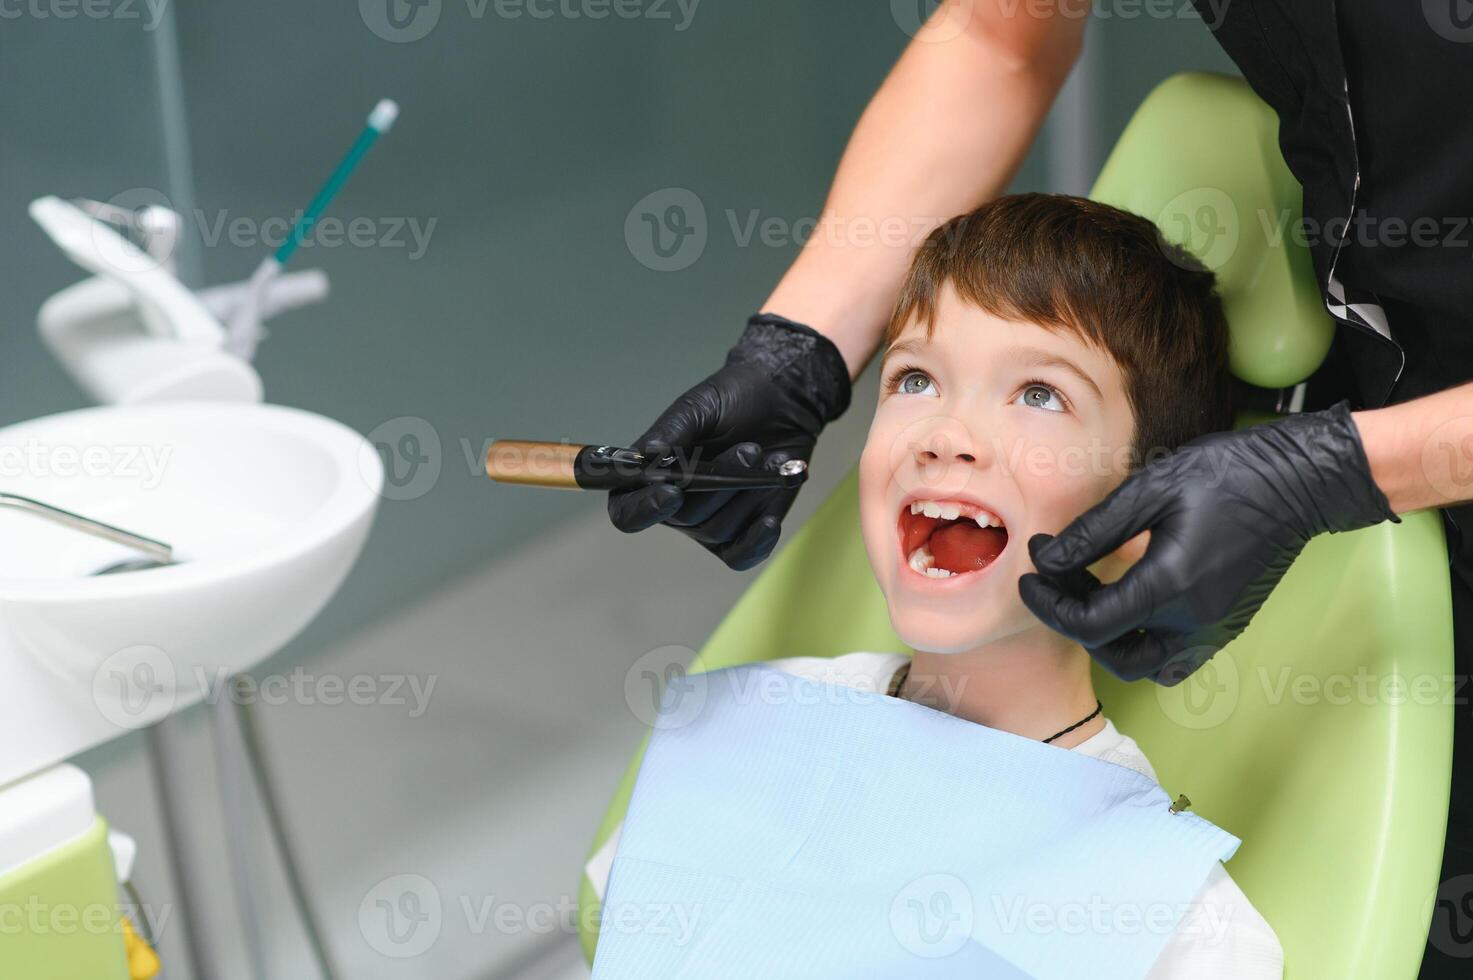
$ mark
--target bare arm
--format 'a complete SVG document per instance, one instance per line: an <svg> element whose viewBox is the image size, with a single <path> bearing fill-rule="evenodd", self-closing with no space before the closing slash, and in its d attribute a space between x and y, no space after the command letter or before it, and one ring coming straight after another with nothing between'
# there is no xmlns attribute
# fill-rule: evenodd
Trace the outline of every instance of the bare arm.
<svg viewBox="0 0 1473 980"><path fill-rule="evenodd" d="M1380 409L1353 413L1375 480L1385 494L1395 514L1434 507L1440 507L1473 500L1473 384L1464 384L1441 392Z"/></svg>
<svg viewBox="0 0 1473 980"><path fill-rule="evenodd" d="M818 227L762 309L808 324L836 343L854 379L872 357L916 247L935 226L1000 194L1020 165L1080 50L1089 1L1075 10L1076 0L1041 5L1020 0L946 0L910 45L863 114L842 159Z"/></svg>

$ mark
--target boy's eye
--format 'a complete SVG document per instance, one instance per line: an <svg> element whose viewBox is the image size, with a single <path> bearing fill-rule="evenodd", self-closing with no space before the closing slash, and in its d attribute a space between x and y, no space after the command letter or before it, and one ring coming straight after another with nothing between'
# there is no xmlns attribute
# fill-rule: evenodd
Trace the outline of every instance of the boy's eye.
<svg viewBox="0 0 1473 980"><path fill-rule="evenodd" d="M1062 412L1066 410L1062 395L1058 390L1049 385L1038 382L1030 382L1019 395L1020 403L1026 406L1053 412Z"/></svg>
<svg viewBox="0 0 1473 980"><path fill-rule="evenodd" d="M924 395L928 394L934 396L934 386L928 375L918 370L912 370L897 378L896 390L903 394Z"/></svg>

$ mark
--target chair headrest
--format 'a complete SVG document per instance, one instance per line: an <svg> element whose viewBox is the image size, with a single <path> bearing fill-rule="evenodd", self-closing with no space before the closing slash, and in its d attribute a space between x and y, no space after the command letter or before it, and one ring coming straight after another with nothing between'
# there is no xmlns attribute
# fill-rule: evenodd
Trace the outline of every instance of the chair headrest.
<svg viewBox="0 0 1473 980"><path fill-rule="evenodd" d="M1323 361L1334 335L1334 322L1323 305L1307 249L1299 238L1303 191L1285 164L1277 145L1278 117L1242 80L1203 72L1172 76L1156 88L1135 113L1106 162L1090 197L1154 220L1167 240L1182 246L1216 274L1230 329L1230 369L1243 381L1266 388L1291 387L1308 377Z"/></svg>

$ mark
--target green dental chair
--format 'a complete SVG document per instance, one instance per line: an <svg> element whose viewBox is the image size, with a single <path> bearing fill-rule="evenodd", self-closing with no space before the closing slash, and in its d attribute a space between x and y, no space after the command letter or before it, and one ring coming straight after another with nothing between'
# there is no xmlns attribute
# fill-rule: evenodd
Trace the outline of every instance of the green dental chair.
<svg viewBox="0 0 1473 980"><path fill-rule="evenodd" d="M1277 932L1291 980L1393 980L1416 977L1438 886L1449 791L1452 729L1452 617L1447 556L1439 513L1429 510L1357 532L1323 536L1311 542L1246 632L1190 679L1175 688L1120 683L1096 667L1096 683L1109 715L1148 755L1169 794L1187 793L1195 810L1245 841L1228 870ZM1325 357L1335 328L1320 300L1308 255L1289 235L1300 215L1301 194L1277 148L1277 119L1241 80L1190 73L1167 80L1146 99L1119 140L1091 196L1150 218L1217 272L1232 331L1231 363L1237 377L1268 389L1292 386L1309 376ZM690 669L696 672L789 655L834 655L857 650L909 652L893 634L859 536L855 477L853 473L775 558L722 622ZM596 853L624 817L644 747L631 763L592 844ZM591 962L597 941L597 896L585 874L580 891L583 950Z"/></svg>

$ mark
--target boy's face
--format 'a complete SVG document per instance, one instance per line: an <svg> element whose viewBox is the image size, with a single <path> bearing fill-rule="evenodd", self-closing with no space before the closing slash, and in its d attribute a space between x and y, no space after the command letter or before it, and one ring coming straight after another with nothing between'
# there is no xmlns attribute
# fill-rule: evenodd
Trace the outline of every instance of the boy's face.
<svg viewBox="0 0 1473 980"><path fill-rule="evenodd" d="M898 636L915 650L958 654L1042 626L1021 602L1017 585L1020 575L1033 570L1026 543L1032 534L1057 532L1108 494L1126 476L1134 424L1120 369L1109 355L1064 332L1052 332L1031 323L1004 320L964 303L948 284L938 295L935 329L928 342L921 324L909 323L882 363L882 390L859 468L860 515L865 546ZM1103 562L1095 570L1108 581L1112 572Z"/></svg>

